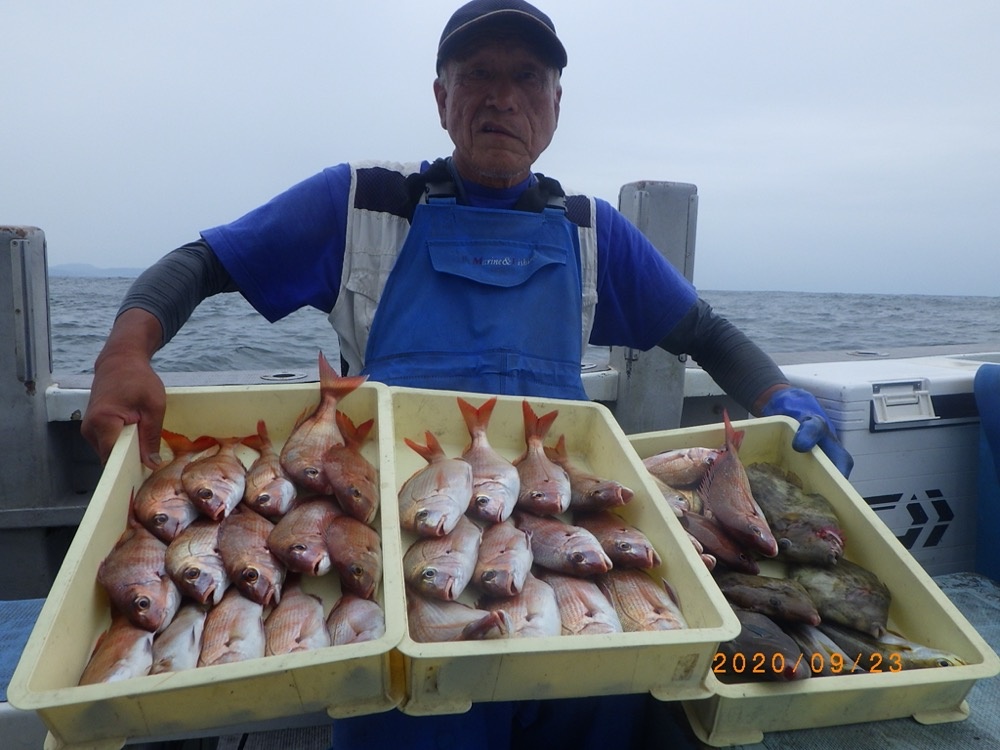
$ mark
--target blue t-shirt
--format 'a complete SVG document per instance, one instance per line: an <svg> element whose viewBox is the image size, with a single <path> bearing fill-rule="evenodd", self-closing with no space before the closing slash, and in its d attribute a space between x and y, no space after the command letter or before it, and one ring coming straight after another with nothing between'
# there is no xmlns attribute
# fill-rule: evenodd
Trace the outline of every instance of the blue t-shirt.
<svg viewBox="0 0 1000 750"><path fill-rule="evenodd" d="M326 168L233 222L201 233L251 305L272 323L306 305L330 313L337 299L344 259L351 176L349 163ZM598 298L590 343L599 346L626 346L646 351L661 341L697 301L695 288L652 246L642 233L606 201L596 199ZM533 179L507 190L496 190L464 182L465 198L470 205L487 208L511 208ZM424 161L422 171L430 165Z"/></svg>

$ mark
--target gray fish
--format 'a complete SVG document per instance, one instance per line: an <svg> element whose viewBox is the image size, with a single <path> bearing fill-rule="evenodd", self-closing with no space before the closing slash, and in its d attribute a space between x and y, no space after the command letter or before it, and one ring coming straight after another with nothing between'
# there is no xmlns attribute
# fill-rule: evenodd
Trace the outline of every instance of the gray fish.
<svg viewBox="0 0 1000 750"><path fill-rule="evenodd" d="M887 587L874 573L843 558L837 565L829 567L806 565L790 566L789 577L802 584L815 604L824 623L833 622L848 626L877 637L885 632L891 596Z"/></svg>
<svg viewBox="0 0 1000 750"><path fill-rule="evenodd" d="M849 655L831 638L818 627L802 622L786 622L781 624L786 633L796 642L803 654L808 657L812 676L832 676L865 672L862 664L867 662L857 663L859 653L855 652L854 656Z"/></svg>
<svg viewBox="0 0 1000 750"><path fill-rule="evenodd" d="M799 583L793 580L741 573L733 571L719 571L714 574L715 580L726 599L734 606L764 614L777 620L801 622L815 626L820 623L820 615L805 588Z"/></svg>
<svg viewBox="0 0 1000 750"><path fill-rule="evenodd" d="M966 661L954 653L933 648L904 638L897 633L887 630L877 637L830 622L820 624L820 629L842 648L849 653L861 656L861 665L870 671L897 672L902 670L967 665Z"/></svg>
<svg viewBox="0 0 1000 750"><path fill-rule="evenodd" d="M723 682L771 681L784 682L808 678L811 674L809 660L792 638L787 634L770 618L762 614L738 608L732 608L741 623L741 632L736 638L720 644L716 663L712 671Z"/></svg>

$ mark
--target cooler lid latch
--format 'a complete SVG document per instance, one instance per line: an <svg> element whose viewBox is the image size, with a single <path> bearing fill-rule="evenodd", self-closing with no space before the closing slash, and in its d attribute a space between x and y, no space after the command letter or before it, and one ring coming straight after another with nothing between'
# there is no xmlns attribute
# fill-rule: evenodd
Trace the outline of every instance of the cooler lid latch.
<svg viewBox="0 0 1000 750"><path fill-rule="evenodd" d="M939 418L935 413L930 393L924 381L904 381L906 382L873 383L872 416L874 425L888 426L903 423L935 420Z"/></svg>

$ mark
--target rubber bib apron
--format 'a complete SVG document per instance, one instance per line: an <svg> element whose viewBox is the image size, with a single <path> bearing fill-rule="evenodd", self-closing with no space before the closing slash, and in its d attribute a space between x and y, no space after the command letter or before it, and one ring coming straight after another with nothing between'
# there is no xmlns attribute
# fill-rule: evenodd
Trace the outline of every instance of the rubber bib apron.
<svg viewBox="0 0 1000 750"><path fill-rule="evenodd" d="M580 332L582 311L580 262L576 229L560 209L546 208L540 213L461 206L449 197L416 206L411 227L381 296L368 340L364 370L372 379L391 385L512 395L586 399L580 374L581 350Z"/></svg>

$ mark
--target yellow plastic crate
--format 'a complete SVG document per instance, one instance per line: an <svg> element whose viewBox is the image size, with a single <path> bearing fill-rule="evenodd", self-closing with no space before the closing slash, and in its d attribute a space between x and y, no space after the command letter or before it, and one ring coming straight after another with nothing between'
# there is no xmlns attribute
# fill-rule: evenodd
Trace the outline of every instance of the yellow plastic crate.
<svg viewBox="0 0 1000 750"><path fill-rule="evenodd" d="M723 683L709 670L705 681L711 698L684 701L684 709L697 738L713 746L760 743L765 732L841 725L911 716L926 724L962 720L969 712L965 698L977 680L1000 674L1000 659L822 452L796 453L790 446L797 422L782 416L734 423L734 427L747 431L739 454L745 464L762 461L774 463L800 476L807 491L821 493L834 507L846 536L845 557L875 573L889 588L892 595L888 626L911 640L954 653L967 662L966 666L811 678L788 683ZM644 458L666 450L694 446L719 447L725 442L722 425L629 436L634 449Z"/></svg>
<svg viewBox="0 0 1000 750"><path fill-rule="evenodd" d="M435 643L414 641L407 630L398 647L405 671L405 697L400 710L413 715L465 712L475 702L637 693L650 693L661 701L708 696L704 678L719 643L739 633L739 624L673 514L660 502L653 501L657 491L608 409L595 403L531 398L529 402L539 416L558 408L558 415L544 443L552 446L560 434L565 434L568 454L575 463L605 477L617 480L635 492L631 502L615 511L648 536L663 560L653 578L665 577L675 587L689 629L673 631ZM434 433L448 456L459 456L469 442L469 434L456 402L459 396L479 407L488 396L391 387L397 487L427 462L403 442L404 437L423 444L425 430ZM500 397L489 422L488 437L492 446L511 461L525 451L522 397ZM470 586L459 600L471 604L475 598ZM401 548L405 551L415 537L403 532ZM402 576L401 566L385 576Z"/></svg>
<svg viewBox="0 0 1000 750"><path fill-rule="evenodd" d="M386 616L386 635L375 641L132 679L120 682L83 686L76 685L97 637L110 623L110 601L96 581L97 568L124 529L129 499L149 472L140 466L136 428L128 426L119 439L29 639L9 688L9 701L20 709L36 711L50 731L48 750L65 747L118 748L129 738L170 738L221 733L222 728L268 727L275 719L285 726L299 717L348 716L389 710L401 700L392 675L391 652L403 635L403 593L399 577L385 576L377 594ZM276 447L284 443L300 413L319 402L319 386L315 384L170 389L164 427L193 438L202 434L224 437L255 434L257 419L264 419ZM387 387L369 382L346 397L339 406L355 423L378 417L362 452L379 470L383 502L374 526L381 534L384 559L399 560L398 523L391 467L393 441ZM316 578L303 577L303 588L322 597L327 613L340 593L339 579L333 573ZM257 455L250 450L247 462Z"/></svg>

